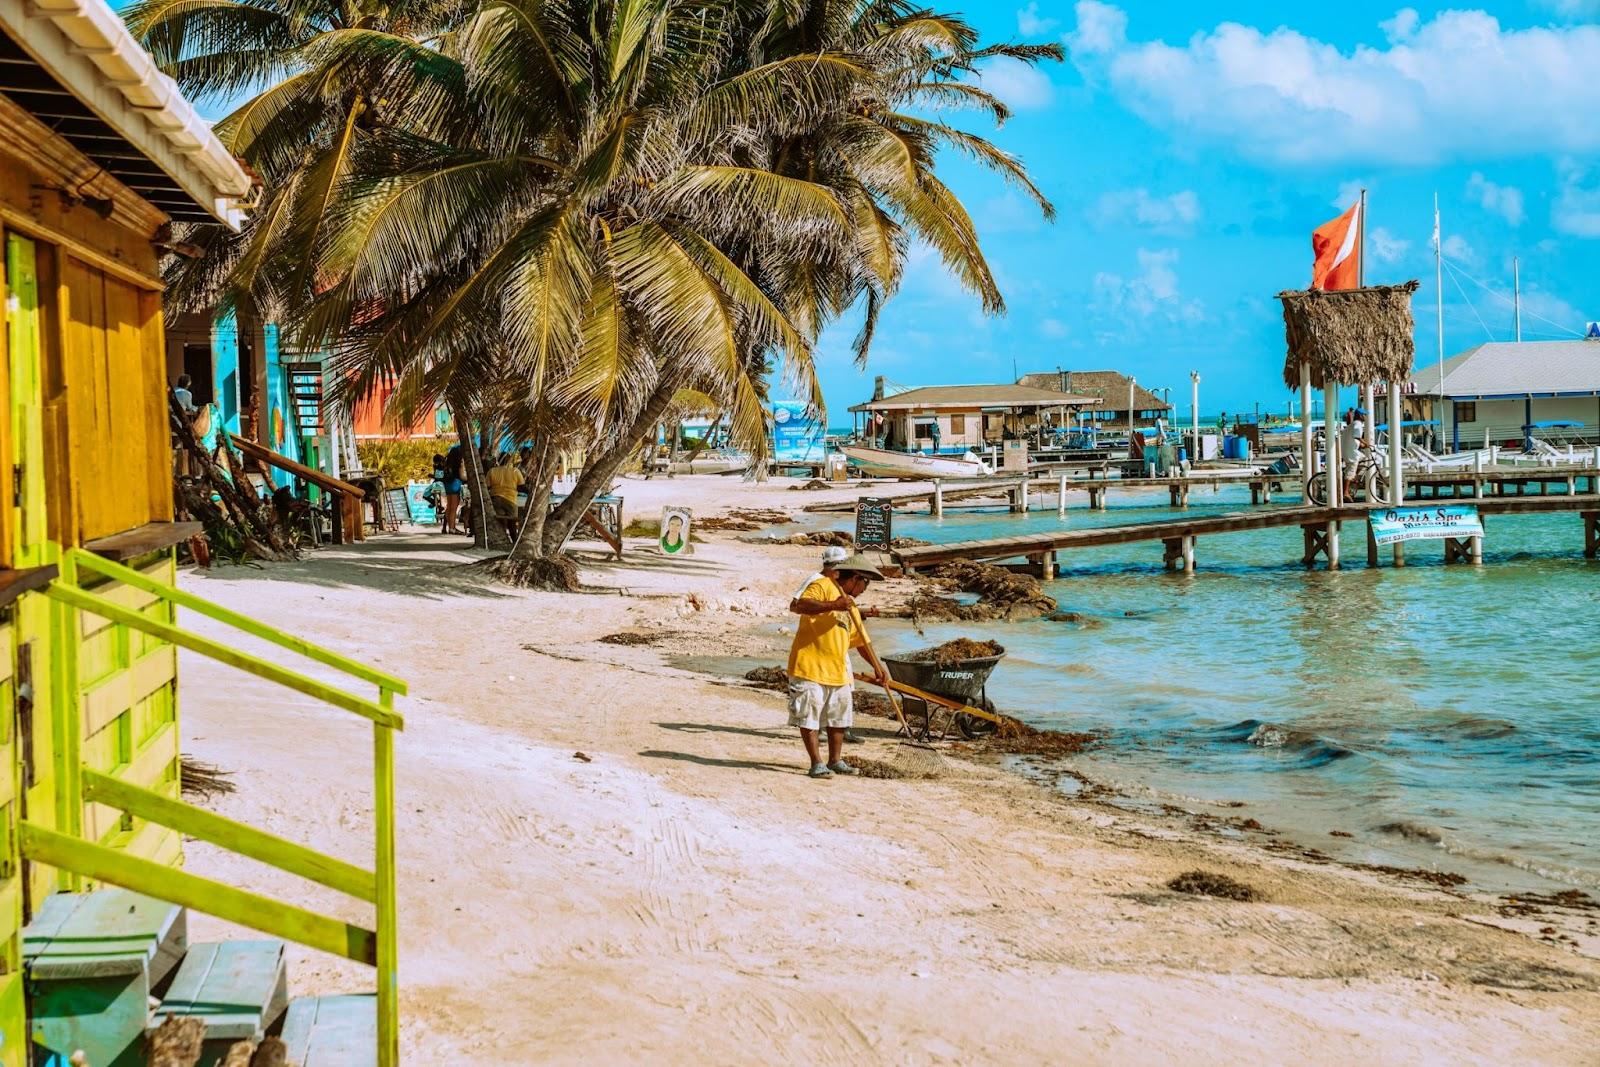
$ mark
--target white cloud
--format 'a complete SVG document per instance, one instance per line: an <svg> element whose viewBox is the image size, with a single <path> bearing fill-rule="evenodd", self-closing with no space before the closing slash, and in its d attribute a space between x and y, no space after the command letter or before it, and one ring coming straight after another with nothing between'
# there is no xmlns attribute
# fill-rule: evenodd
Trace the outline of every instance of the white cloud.
<svg viewBox="0 0 1600 1067"><path fill-rule="evenodd" d="M1113 191L1103 194L1090 210L1091 219L1101 225L1128 223L1164 232L1185 229L1200 219L1201 211L1198 196L1191 190L1183 190L1164 197L1152 195L1147 188L1139 188Z"/></svg>
<svg viewBox="0 0 1600 1067"><path fill-rule="evenodd" d="M1367 235L1369 246L1374 257L1380 263L1393 263L1404 257L1411 247L1411 241L1397 237L1384 227L1375 227L1368 231Z"/></svg>
<svg viewBox="0 0 1600 1067"><path fill-rule="evenodd" d="M1562 162L1559 168L1560 189L1551 211L1551 226L1559 232L1585 238L1600 238L1600 184L1590 184L1588 171L1578 164L1570 160Z"/></svg>
<svg viewBox="0 0 1600 1067"><path fill-rule="evenodd" d="M1038 322L1039 333L1050 338L1062 338L1068 334L1068 327L1057 318L1044 318Z"/></svg>
<svg viewBox="0 0 1600 1067"><path fill-rule="evenodd" d="M1038 0L1034 0L1024 8L1017 11L1017 24L1019 33L1025 37L1034 38L1047 34L1060 24L1057 19L1040 15Z"/></svg>
<svg viewBox="0 0 1600 1067"><path fill-rule="evenodd" d="M1600 17L1600 0L1538 0L1538 6L1551 11L1560 17L1575 19Z"/></svg>
<svg viewBox="0 0 1600 1067"><path fill-rule="evenodd" d="M1480 173L1475 172L1470 177L1467 187L1467 195L1485 209L1501 216L1513 226L1520 226L1525 219L1524 199L1521 190L1512 186L1503 186L1488 180Z"/></svg>
<svg viewBox="0 0 1600 1067"><path fill-rule="evenodd" d="M1228 21L1181 44L1129 40L1127 14L1102 0L1082 0L1076 6L1077 28L1066 36L1074 62L1090 81L1107 87L1147 121L1188 134L1233 144L1246 154L1272 161L1325 163L1350 160L1423 163L1459 156L1523 156L1552 152L1589 152L1600 149L1600 79L1592 74L1600 54L1600 26L1584 25L1507 29L1483 11L1443 11L1427 21L1404 11L1382 25L1389 38L1381 48L1363 44L1348 52L1283 26L1270 32Z"/></svg>
<svg viewBox="0 0 1600 1067"><path fill-rule="evenodd" d="M1346 211L1358 201L1363 191L1368 191L1372 189L1375 183L1367 179L1353 179L1341 183L1331 205L1341 212Z"/></svg>
<svg viewBox="0 0 1600 1067"><path fill-rule="evenodd" d="M1477 258L1477 252L1465 238L1458 234L1452 234L1444 238L1441 250L1444 258L1459 263L1468 264L1475 262Z"/></svg>
<svg viewBox="0 0 1600 1067"><path fill-rule="evenodd" d="M1136 254L1141 273L1131 279L1109 272L1098 272L1093 279L1094 305L1100 311L1119 316L1130 314L1145 318L1160 317L1173 321L1197 322L1204 318L1203 306L1198 300L1186 299L1182 296L1175 267L1180 255L1176 249L1153 250L1140 248Z"/></svg>
<svg viewBox="0 0 1600 1067"><path fill-rule="evenodd" d="M977 82L986 90L998 97L1014 111L1035 110L1049 105L1053 99L1053 88L1048 76L1034 66L1009 58L1000 58L989 63L978 75Z"/></svg>

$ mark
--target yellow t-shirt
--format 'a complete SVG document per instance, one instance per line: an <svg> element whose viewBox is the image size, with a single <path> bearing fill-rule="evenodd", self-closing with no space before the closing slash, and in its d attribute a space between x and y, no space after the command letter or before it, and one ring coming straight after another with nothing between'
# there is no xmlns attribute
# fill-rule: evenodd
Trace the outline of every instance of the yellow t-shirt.
<svg viewBox="0 0 1600 1067"><path fill-rule="evenodd" d="M515 506L521 481L520 473L514 464L506 463L492 468L486 476L491 495L505 499Z"/></svg>
<svg viewBox="0 0 1600 1067"><path fill-rule="evenodd" d="M851 684L848 650L869 644L859 613L853 607L848 613L835 611L799 616L797 629L788 661L787 671L790 678L806 680L827 686L843 686ZM834 601L844 594L831 578L819 576L808 585L798 599L824 601Z"/></svg>

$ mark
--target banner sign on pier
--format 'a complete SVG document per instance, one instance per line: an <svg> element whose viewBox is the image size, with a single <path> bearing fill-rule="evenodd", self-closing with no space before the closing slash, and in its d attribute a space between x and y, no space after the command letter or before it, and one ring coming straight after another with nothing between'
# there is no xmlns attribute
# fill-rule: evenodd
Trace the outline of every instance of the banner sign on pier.
<svg viewBox="0 0 1600 1067"><path fill-rule="evenodd" d="M1476 506L1466 505L1451 505L1430 507L1402 507L1377 510L1369 513L1369 520L1374 540L1379 546L1406 541L1432 539L1483 537L1483 525Z"/></svg>

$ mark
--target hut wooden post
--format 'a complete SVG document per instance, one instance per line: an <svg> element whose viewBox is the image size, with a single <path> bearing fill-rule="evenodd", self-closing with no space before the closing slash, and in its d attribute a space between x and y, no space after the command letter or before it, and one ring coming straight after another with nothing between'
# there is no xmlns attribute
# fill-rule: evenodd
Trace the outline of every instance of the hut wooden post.
<svg viewBox="0 0 1600 1067"><path fill-rule="evenodd" d="M1403 504L1405 498L1403 456L1404 433L1402 423L1401 381L1391 378L1388 384L1388 412L1389 440L1388 447L1390 502L1397 506ZM1404 565L1404 551L1402 541L1393 543L1393 565L1399 567Z"/></svg>
<svg viewBox="0 0 1600 1067"><path fill-rule="evenodd" d="M1343 502L1343 486L1340 449L1340 435L1334 414L1338 404L1338 385L1331 377L1326 380L1324 389L1325 425L1324 468L1327 472L1328 502L1329 507L1340 507Z"/></svg>
<svg viewBox="0 0 1600 1067"><path fill-rule="evenodd" d="M1313 452L1311 367L1309 361L1301 360L1299 365L1300 391L1301 453L1303 477L1308 480L1316 473L1317 459Z"/></svg>

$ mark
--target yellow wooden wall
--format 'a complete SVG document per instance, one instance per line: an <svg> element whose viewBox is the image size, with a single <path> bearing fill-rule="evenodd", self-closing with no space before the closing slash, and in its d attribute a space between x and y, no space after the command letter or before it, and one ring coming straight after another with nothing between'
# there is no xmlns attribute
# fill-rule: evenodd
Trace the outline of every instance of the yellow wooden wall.
<svg viewBox="0 0 1600 1067"><path fill-rule="evenodd" d="M57 319L61 331L60 380L66 398L64 428L67 435L66 465L57 465L50 496L72 502L68 543L80 543L172 517L171 455L166 400L165 362L159 297L67 254L61 264L57 293Z"/></svg>

